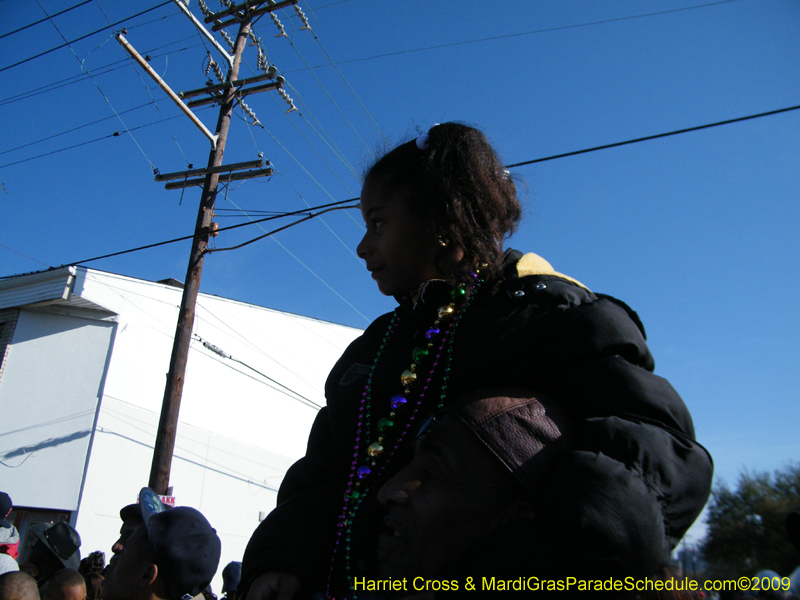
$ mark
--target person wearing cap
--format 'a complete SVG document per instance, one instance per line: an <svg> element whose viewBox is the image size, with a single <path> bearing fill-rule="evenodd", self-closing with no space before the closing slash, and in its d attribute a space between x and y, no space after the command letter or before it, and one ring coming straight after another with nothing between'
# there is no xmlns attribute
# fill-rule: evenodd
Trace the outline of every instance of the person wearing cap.
<svg viewBox="0 0 800 600"><path fill-rule="evenodd" d="M13 507L12 501L9 495L4 492L0 492L0 554L8 555L16 561L19 555L18 549L20 538L19 533L15 526L11 524L8 518Z"/></svg>
<svg viewBox="0 0 800 600"><path fill-rule="evenodd" d="M159 497L150 487L145 487L140 490L138 502L127 505L120 510L120 517L123 522L120 528L119 537L116 542L111 546L112 553L117 554L121 552L125 543L130 537L144 522L144 513L150 514L165 511L168 507L161 502Z"/></svg>
<svg viewBox="0 0 800 600"><path fill-rule="evenodd" d="M602 419L589 423L574 420L547 399L525 390L489 390L464 398L420 426L413 459L379 489L378 501L389 510L378 544L379 571L383 577L459 582L460 590L449 590L447 597L474 596L462 586L468 576L482 584L483 578L508 581L535 576L541 579L575 578L645 577L657 574L667 558L663 540L674 534L667 519L648 510L652 496L658 493L658 481L633 481L617 474L627 467L615 458L615 441L594 436L587 441L585 432L602 425ZM644 455L654 450L645 443L640 450ZM616 423L607 422L609 432Z"/></svg>
<svg viewBox="0 0 800 600"><path fill-rule="evenodd" d="M237 561L232 561L226 565L222 572L223 581L222 592L226 600L236 600L237 596L237 590L241 577L241 562Z"/></svg>
<svg viewBox="0 0 800 600"><path fill-rule="evenodd" d="M28 562L29 571L36 578L39 588L40 595L44 596L45 591L51 577L58 571L64 568L77 569L80 563L80 554L81 538L77 531L68 522L60 521L54 524L39 523L32 526L30 531L34 535L31 552Z"/></svg>
<svg viewBox="0 0 800 600"><path fill-rule="evenodd" d="M152 513L147 510L144 502L139 502L142 506L143 524L125 542L120 552L115 554L105 572L102 590L103 600L190 600L208 586L216 572L220 560L221 543L214 529L200 512L190 507L179 507L166 511Z"/></svg>
<svg viewBox="0 0 800 600"><path fill-rule="evenodd" d="M112 553L116 554L122 551L124 544L130 537L143 523L139 502L125 506L119 512L122 523L119 533L119 537L111 547Z"/></svg>

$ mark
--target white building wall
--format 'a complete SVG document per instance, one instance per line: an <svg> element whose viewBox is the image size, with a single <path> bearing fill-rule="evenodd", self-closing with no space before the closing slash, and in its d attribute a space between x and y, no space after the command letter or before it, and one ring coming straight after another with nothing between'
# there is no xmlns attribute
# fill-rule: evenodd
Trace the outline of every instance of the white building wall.
<svg viewBox="0 0 800 600"><path fill-rule="evenodd" d="M232 356L234 360L222 358L195 340L191 346L180 414L181 422L197 426L288 457L297 458L304 453L308 431L319 406L324 405L324 383L330 369L350 342L360 334L361 330L202 294L198 300L194 330L196 335ZM105 394L156 412L160 412L182 290L171 287L90 270L83 279L80 269L76 288L83 297L118 314L119 324Z"/></svg>
<svg viewBox="0 0 800 600"><path fill-rule="evenodd" d="M177 483L177 504L194 506L203 513L217 530L222 542L221 566L233 560L241 560L247 542L258 521L259 511L270 511L275 505L278 485L292 460L224 436L181 423L172 464L172 480ZM99 418L77 525L83 541L83 555L95 550L103 550L109 558L111 546L117 538L120 525L119 508L136 501L138 490L147 483L159 417L157 413L105 396ZM221 568L211 586L218 594L221 588Z"/></svg>
<svg viewBox="0 0 800 600"><path fill-rule="evenodd" d="M72 511L77 510L88 450L106 365L112 346L114 323L34 310L22 310L19 315L4 367L0 390L0 413L3 417L0 429L0 459L3 463L1 489L11 495L15 505Z"/></svg>
<svg viewBox="0 0 800 600"><path fill-rule="evenodd" d="M324 382L331 367L360 330L202 294L198 301L194 333L236 359L224 358L204 347L198 338L192 341L181 407L175 454L170 478L177 504L198 507L218 531L224 545L221 566L240 558L262 512L268 513L275 505L277 489L288 466L304 454L308 433L319 406L324 405ZM118 314L118 325L77 522L83 541L83 554L100 549L108 554L120 528L119 508L134 501L140 488L147 485L181 294L181 289L106 273L79 269L74 289L81 297ZM221 568L213 585L216 592L221 590Z"/></svg>

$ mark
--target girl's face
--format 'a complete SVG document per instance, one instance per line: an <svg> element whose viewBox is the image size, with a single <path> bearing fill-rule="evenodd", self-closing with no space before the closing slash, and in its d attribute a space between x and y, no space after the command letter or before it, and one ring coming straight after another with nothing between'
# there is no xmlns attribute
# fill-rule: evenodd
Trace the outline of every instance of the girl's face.
<svg viewBox="0 0 800 600"><path fill-rule="evenodd" d="M365 183L361 195L361 211L367 230L357 249L358 256L365 260L367 268L383 294L393 296L401 295L416 289L422 282L442 277L434 261L441 248L433 219L425 214L419 214L410 210L400 194L387 193L381 185L368 179Z"/></svg>

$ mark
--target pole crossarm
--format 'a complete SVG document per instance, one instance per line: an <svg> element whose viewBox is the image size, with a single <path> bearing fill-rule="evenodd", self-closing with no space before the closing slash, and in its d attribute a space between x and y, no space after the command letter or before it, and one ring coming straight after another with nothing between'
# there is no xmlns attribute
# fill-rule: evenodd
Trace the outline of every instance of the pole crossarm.
<svg viewBox="0 0 800 600"><path fill-rule="evenodd" d="M248 78L240 79L215 85L209 85L205 87L185 92L178 92L178 96L182 99L185 99L204 94L216 93L232 87L237 87L268 80L276 79L277 70L273 73L260 75Z"/></svg>
<svg viewBox="0 0 800 600"><path fill-rule="evenodd" d="M238 100L248 95L276 89L281 89L285 82L282 77L280 80L275 82L253 87L248 89L237 89L235 95ZM187 103L187 107L191 108L220 102L223 98L223 94L215 94L207 98L191 101Z"/></svg>
<svg viewBox="0 0 800 600"><path fill-rule="evenodd" d="M276 11L277 10L298 4L300 0L284 0L252 11L252 7L248 8L249 17L252 18ZM239 24L240 20L234 18L228 21L216 24L212 27L212 31L218 31L226 28L230 26ZM212 21L219 18L219 13L206 18L206 21ZM242 7L248 7L247 3L239 6L238 10L242 10ZM233 8L232 10L237 10L237 6Z"/></svg>
<svg viewBox="0 0 800 600"><path fill-rule="evenodd" d="M269 167L265 169L258 169L230 174L223 177L224 181L237 181L255 178L272 176L274 173L273 169ZM205 177L195 179L180 181L174 181L165 185L166 190L180 189L195 186L203 186L206 180Z"/></svg>
<svg viewBox="0 0 800 600"><path fill-rule="evenodd" d="M272 12L298 3L300 0L287 0L275 3L273 0L257 0L255 1L246 1L240 4L218 12L206 17L204 20L205 23L210 23L221 18L233 15L237 13L251 11L251 16L254 16L252 12L255 8L268 2L269 6L263 9L258 9L262 15L265 12Z"/></svg>
<svg viewBox="0 0 800 600"><path fill-rule="evenodd" d="M132 57L158 85L168 96L189 118L211 142L212 149L216 149L218 135L212 134L202 122L182 101L178 96L160 76L153 70L145 59L133 47L125 38L121 33L116 35L117 40Z"/></svg>
<svg viewBox="0 0 800 600"><path fill-rule="evenodd" d="M264 159L257 159L259 160L231 164L201 169L196 169L164 174L157 174L153 177L156 182L173 180L178 179L197 176L201 175L204 176L211 173L220 173L246 169L259 168L264 167Z"/></svg>

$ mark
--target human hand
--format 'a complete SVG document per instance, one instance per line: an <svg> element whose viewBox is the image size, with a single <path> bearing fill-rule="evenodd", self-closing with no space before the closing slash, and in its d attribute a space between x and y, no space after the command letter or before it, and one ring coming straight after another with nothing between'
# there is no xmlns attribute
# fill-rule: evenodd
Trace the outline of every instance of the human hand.
<svg viewBox="0 0 800 600"><path fill-rule="evenodd" d="M254 580L250 586L245 600L292 600L299 589L300 585L300 581L298 577L292 574L283 572L269 572Z"/></svg>

